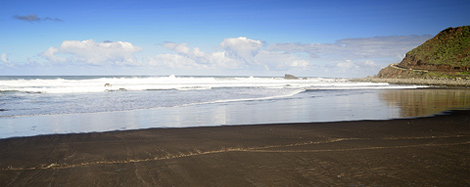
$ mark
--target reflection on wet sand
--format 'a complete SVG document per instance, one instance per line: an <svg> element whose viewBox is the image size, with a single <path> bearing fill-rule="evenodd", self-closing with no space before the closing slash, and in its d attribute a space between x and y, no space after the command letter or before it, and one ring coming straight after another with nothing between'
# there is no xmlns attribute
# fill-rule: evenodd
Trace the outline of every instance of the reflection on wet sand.
<svg viewBox="0 0 470 187"><path fill-rule="evenodd" d="M442 111L456 109L470 108L470 89L417 89L419 90L413 89L415 90L385 90L379 93L379 98L384 101L390 106L396 106L400 109L400 113L401 117L410 117L427 116L442 112Z"/></svg>

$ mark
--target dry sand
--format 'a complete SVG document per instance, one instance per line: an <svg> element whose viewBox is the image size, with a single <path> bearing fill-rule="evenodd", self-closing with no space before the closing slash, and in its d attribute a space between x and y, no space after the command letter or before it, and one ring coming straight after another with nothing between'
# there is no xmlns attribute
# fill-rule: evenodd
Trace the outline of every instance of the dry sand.
<svg viewBox="0 0 470 187"><path fill-rule="evenodd" d="M0 140L0 186L364 186L470 186L470 111L458 111L447 115L415 119L293 124L210 127L172 129L153 129L99 133L56 135L6 139Z"/></svg>

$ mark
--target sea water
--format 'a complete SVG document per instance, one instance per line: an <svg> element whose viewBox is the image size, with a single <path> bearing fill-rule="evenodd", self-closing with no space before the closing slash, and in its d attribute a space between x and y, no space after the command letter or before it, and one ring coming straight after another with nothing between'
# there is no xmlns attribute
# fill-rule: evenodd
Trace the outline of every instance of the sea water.
<svg viewBox="0 0 470 187"><path fill-rule="evenodd" d="M279 77L212 77L176 76L169 76L19 76L0 77L0 138L44 134L89 132L160 127L181 127L250 124L305 122L357 120L370 119L386 119L430 115L445 109L470 107L470 95L467 90L421 89L427 86L405 85L393 85L385 83L352 82L347 79L325 78L309 78L290 80ZM419 110L427 110L421 108L433 108L434 110L419 113L406 111L418 110L402 102L404 98L409 103L435 103L421 106Z"/></svg>

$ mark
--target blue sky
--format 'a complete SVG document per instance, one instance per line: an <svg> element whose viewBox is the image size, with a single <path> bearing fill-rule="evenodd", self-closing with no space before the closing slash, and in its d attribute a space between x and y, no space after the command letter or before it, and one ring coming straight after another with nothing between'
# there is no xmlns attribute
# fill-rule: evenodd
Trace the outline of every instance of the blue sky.
<svg viewBox="0 0 470 187"><path fill-rule="evenodd" d="M379 0L361 1L341 0L317 1L286 1L268 0L206 1L173 0L163 1L116 1L48 1L0 0L0 75L210 75L281 75L289 73L301 76L324 77L360 77L373 75L388 64L400 62L406 52L419 45L442 30L451 27L470 25L470 1L466 0L437 1L433 0L411 1L387 1Z"/></svg>

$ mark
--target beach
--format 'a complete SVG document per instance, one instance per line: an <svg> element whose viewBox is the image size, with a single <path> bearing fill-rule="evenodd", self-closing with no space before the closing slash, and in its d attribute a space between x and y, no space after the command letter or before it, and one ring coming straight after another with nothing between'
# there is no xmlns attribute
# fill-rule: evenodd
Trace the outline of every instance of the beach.
<svg viewBox="0 0 470 187"><path fill-rule="evenodd" d="M428 117L387 120L368 120L337 122L300 123L207 127L177 128L155 128L138 130L86 133L9 138L0 140L0 186L210 186L466 186L470 185L470 110L459 110Z"/></svg>
<svg viewBox="0 0 470 187"><path fill-rule="evenodd" d="M470 186L470 29L468 13L470 1L369 1L360 3L348 1L116 1L64 1L58 2L2 1L0 15L1 28L0 63L0 187L33 186L122 186L126 187L263 186Z"/></svg>
<svg viewBox="0 0 470 187"><path fill-rule="evenodd" d="M354 82L345 79L317 78L289 80L274 77L178 77L174 76L146 77L83 77L3 77L0 122L0 186L465 186L469 186L470 162L470 91L465 88L446 88L417 85L400 85L384 83ZM113 87L102 87L109 82Z"/></svg>
<svg viewBox="0 0 470 187"><path fill-rule="evenodd" d="M470 87L470 80L465 78L464 79L460 78L455 79L441 78L428 79L418 78L380 78L370 77L366 77L364 78L352 79L352 81L365 82L386 83L394 84L411 85L429 85L433 86L452 87L466 88Z"/></svg>

